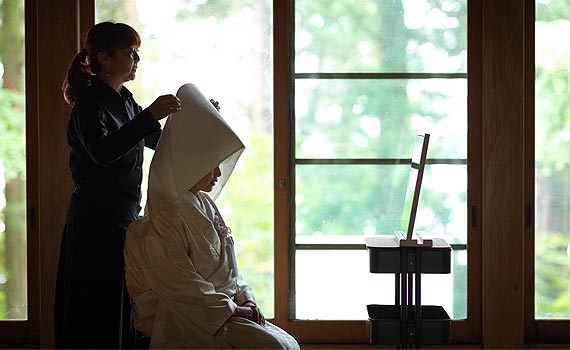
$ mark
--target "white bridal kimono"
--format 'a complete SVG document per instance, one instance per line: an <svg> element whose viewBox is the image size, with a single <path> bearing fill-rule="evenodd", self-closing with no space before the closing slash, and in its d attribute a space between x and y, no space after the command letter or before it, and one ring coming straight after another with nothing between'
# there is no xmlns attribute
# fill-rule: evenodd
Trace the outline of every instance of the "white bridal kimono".
<svg viewBox="0 0 570 350"><path fill-rule="evenodd" d="M188 84L180 88L177 95L182 100L183 110L168 119L151 164L146 215L128 227L125 245L125 263L127 287L133 302L135 327L151 340L150 348L199 348L203 349L242 348L299 349L299 345L293 337L268 321L264 327L248 319L235 316L238 306L248 303L255 303L252 289L241 277L235 259L233 239L212 198L216 198L225 184L244 148L243 144L211 104L194 85ZM219 164L222 174L210 194L200 192L196 196L188 190Z"/></svg>

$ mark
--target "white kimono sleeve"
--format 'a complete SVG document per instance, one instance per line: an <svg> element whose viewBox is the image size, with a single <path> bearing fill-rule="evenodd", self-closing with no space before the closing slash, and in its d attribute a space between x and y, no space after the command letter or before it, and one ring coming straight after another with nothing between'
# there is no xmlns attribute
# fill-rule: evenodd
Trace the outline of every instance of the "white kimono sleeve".
<svg viewBox="0 0 570 350"><path fill-rule="evenodd" d="M254 296L253 291L250 285L248 284L243 280L241 275L239 275L237 279L237 284L236 303L241 306L245 304L249 301L255 303L256 303L255 300Z"/></svg>

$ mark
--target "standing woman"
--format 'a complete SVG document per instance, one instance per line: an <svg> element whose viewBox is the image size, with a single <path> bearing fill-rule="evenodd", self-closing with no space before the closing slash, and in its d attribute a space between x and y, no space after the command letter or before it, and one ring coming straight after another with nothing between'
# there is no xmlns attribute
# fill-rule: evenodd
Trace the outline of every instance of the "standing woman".
<svg viewBox="0 0 570 350"><path fill-rule="evenodd" d="M123 84L135 79L139 57L137 50L141 43L140 35L131 27L123 23L103 22L93 26L87 34L85 46L71 62L63 87L64 98L73 107L67 129L68 144L71 148L69 163L75 190L71 198L62 236L57 280L54 319L56 348L125 348L133 345L130 299L125 288L123 252L126 227L137 218L140 210L143 152L145 146L154 149L161 134L160 120L181 109L180 101L173 95L161 95L145 110L134 101L132 94Z"/></svg>

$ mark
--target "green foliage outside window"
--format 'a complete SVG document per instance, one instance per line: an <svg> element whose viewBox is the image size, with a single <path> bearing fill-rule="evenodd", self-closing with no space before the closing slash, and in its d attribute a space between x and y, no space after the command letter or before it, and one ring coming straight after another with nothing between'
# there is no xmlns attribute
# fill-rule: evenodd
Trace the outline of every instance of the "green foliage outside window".
<svg viewBox="0 0 570 350"><path fill-rule="evenodd" d="M25 101L24 86L24 0L0 1L0 319L18 320L27 318L26 229L26 195L25 191L26 179Z"/></svg>
<svg viewBox="0 0 570 350"><path fill-rule="evenodd" d="M9 257L26 255L22 245L9 245L15 240L21 242L25 239L25 197L19 197L17 201L3 202L12 198L6 195L10 187L15 190L22 189L25 179L25 97L23 92L0 88L0 237L0 257L4 257L0 262L0 319L25 319L27 314L25 298L26 294L25 287L25 267L14 268ZM24 271L24 275L17 275Z"/></svg>
<svg viewBox="0 0 570 350"><path fill-rule="evenodd" d="M570 274L570 205L570 111L570 101L568 97L570 90L570 47L567 40L567 34L570 29L570 2L562 0L541 0L536 3L535 46L536 75L535 86L535 177L535 196L535 317L541 319L551 319L570 318L570 286L568 282Z"/></svg>

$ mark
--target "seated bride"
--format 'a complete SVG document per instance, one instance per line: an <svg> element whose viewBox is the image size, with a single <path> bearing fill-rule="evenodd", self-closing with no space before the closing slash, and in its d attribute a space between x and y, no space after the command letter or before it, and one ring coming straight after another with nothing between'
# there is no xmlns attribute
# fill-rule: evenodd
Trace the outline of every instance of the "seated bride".
<svg viewBox="0 0 570 350"><path fill-rule="evenodd" d="M291 335L266 320L256 304L252 288L243 280L236 263L233 238L214 202L227 181L245 146L213 106L193 84L187 84L180 88L177 95L182 102L182 111L170 116L165 126L150 167L147 204L145 216L128 227L124 251L127 287L133 303L135 329L150 338L150 348L185 348L300 349L299 344Z"/></svg>

